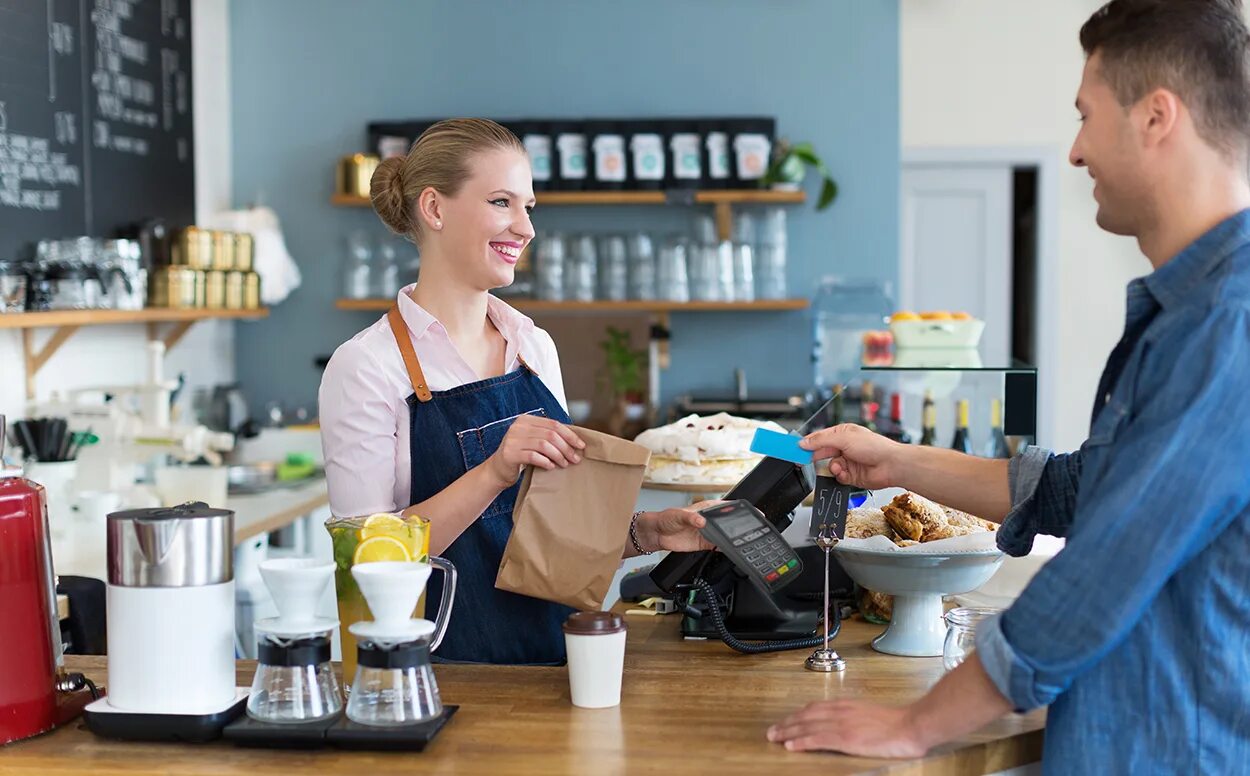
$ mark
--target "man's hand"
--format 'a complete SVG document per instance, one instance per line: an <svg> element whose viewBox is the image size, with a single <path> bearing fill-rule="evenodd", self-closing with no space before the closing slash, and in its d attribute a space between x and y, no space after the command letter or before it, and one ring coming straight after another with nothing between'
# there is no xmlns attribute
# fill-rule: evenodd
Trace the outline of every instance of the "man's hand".
<svg viewBox="0 0 1250 776"><path fill-rule="evenodd" d="M914 725L909 720L909 707L890 707L861 701L843 700L814 702L769 729L767 735L769 741L783 744L790 751L829 750L862 757L914 758L923 756L927 750L917 739Z"/></svg>
<svg viewBox="0 0 1250 776"><path fill-rule="evenodd" d="M898 484L899 457L906 450L904 446L858 425L844 424L809 434L799 443L802 448L813 452L815 461L829 459L829 470L841 483L868 489L891 487Z"/></svg>
<svg viewBox="0 0 1250 776"><path fill-rule="evenodd" d="M715 549L715 546L703 537L700 531L706 524L706 520L696 512L722 502L714 501L705 501L683 509L674 508L660 512L645 512L638 516L636 531L640 543L645 550L653 552L662 550L684 552Z"/></svg>

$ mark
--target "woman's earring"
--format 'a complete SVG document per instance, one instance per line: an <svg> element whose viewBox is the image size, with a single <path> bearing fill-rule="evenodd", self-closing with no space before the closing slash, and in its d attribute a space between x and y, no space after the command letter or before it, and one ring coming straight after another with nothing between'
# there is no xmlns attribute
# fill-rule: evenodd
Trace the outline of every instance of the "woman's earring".
<svg viewBox="0 0 1250 776"><path fill-rule="evenodd" d="M437 228L441 228L442 224L442 222L440 221L436 221L435 223L435 227Z"/></svg>

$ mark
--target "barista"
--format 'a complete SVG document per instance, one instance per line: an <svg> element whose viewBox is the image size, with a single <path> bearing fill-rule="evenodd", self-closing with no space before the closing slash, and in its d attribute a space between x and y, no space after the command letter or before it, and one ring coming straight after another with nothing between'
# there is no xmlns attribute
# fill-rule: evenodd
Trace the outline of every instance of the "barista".
<svg viewBox="0 0 1250 776"><path fill-rule="evenodd" d="M494 582L512 527L512 511L523 466L553 469L578 465L585 445L569 424L558 356L550 335L488 291L512 284L517 259L535 235L530 216L535 201L529 160L519 140L499 124L481 119L455 119L437 123L424 132L406 156L384 160L373 176L370 193L375 211L392 231L417 243L422 255L420 283L402 288L390 313L337 348L325 371L318 396L331 511L338 516L402 510L431 520L430 552L449 558L460 572L456 606L438 657L445 661L556 665L564 660L563 621L572 610L556 604L495 589ZM630 525L626 556L662 550L688 551L712 548L698 533L705 520L691 510L636 514Z"/></svg>

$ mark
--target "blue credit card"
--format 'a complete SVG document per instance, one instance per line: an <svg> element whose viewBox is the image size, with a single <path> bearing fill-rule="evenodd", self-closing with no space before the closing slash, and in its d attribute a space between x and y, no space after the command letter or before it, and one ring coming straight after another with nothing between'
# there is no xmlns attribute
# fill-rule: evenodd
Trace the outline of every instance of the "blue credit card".
<svg viewBox="0 0 1250 776"><path fill-rule="evenodd" d="M755 431L750 448L751 452L801 465L811 464L813 460L813 453L803 449L798 445L802 438L797 436L777 432L762 428Z"/></svg>

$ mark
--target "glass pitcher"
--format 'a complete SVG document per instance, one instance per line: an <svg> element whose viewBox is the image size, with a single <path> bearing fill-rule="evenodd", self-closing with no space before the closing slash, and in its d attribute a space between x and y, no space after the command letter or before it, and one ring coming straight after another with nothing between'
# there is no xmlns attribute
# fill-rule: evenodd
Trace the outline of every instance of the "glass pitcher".
<svg viewBox="0 0 1250 776"><path fill-rule="evenodd" d="M331 517L325 524L332 540L335 563L335 586L343 667L343 687L351 687L356 670L357 646L355 637L347 631L353 623L374 619L367 604L351 573L352 567L359 563L383 561L407 561L430 562L429 549L430 525L428 520L417 516L394 513L380 513L365 517ZM412 616L423 617L425 609L424 592L418 600Z"/></svg>

